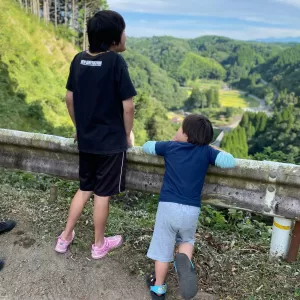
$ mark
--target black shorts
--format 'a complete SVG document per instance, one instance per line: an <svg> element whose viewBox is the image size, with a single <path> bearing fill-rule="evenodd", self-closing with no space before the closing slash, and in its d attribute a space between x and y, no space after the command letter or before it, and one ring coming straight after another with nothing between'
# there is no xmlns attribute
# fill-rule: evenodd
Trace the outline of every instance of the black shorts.
<svg viewBox="0 0 300 300"><path fill-rule="evenodd" d="M79 170L80 186L80 190L85 191L92 191L95 195L100 196L112 196L124 191L125 189L126 161L126 152L108 155L92 154L91 153L79 152Z"/></svg>

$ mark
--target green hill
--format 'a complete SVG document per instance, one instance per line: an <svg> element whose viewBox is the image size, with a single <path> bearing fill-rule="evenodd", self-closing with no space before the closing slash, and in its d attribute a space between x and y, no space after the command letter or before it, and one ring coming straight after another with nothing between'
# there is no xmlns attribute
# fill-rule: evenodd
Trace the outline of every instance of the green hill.
<svg viewBox="0 0 300 300"><path fill-rule="evenodd" d="M299 97L300 93L300 45L296 45L283 51L277 56L266 63L258 67L257 71L262 74L262 75L267 81L271 82L280 90L286 89L291 92L295 92Z"/></svg>
<svg viewBox="0 0 300 300"><path fill-rule="evenodd" d="M64 100L65 94L65 86L71 60L78 51L71 43L58 37L52 24L46 25L34 16L28 14L19 7L18 3L10 0L1 0L0 7L0 127L29 131L34 131L64 135L70 135L73 131L72 123L68 115ZM124 55L127 61L133 81L140 94L144 94L163 103L165 107L180 106L186 98L186 94L180 88L178 83L169 77L167 73L154 63L147 57L132 50L128 50Z"/></svg>
<svg viewBox="0 0 300 300"><path fill-rule="evenodd" d="M182 91L178 83L173 79L168 76L167 72L155 64L147 57L143 55L132 49L128 49L128 51L124 52L124 57L129 67L130 74L133 82L137 90L141 93L145 93L163 103L166 108L171 108L174 106L180 106L186 98L186 92Z"/></svg>
<svg viewBox="0 0 300 300"><path fill-rule="evenodd" d="M60 133L66 132L71 125L71 121L67 114L64 101L65 89L65 83L69 68L69 63L77 50L69 43L56 37L55 32L52 25L46 26L38 21L35 17L28 15L19 8L18 4L10 0L0 0L0 7L0 109L0 127L4 127L32 131Z"/></svg>
<svg viewBox="0 0 300 300"><path fill-rule="evenodd" d="M190 79L208 78L219 79L223 79L226 73L222 66L217 61L196 54L197 51L192 52L192 48L188 40L181 39L167 36L162 37L144 38L130 38L128 42L132 49L148 57L156 64L167 72L169 76L173 78L183 86Z"/></svg>

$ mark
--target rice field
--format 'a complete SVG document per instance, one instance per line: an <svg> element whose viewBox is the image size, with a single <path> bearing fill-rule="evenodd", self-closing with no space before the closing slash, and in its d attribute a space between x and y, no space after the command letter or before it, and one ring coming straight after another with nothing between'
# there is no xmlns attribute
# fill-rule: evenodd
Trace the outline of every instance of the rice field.
<svg viewBox="0 0 300 300"><path fill-rule="evenodd" d="M248 107L255 107L259 106L259 102L255 100L244 95L241 91L228 89L226 84L224 82L215 80L197 80L188 83L191 88L187 90L188 96L190 96L192 92L192 88L198 88L202 90L206 90L210 88L215 88L219 89L219 91L220 103L222 107L245 108Z"/></svg>
<svg viewBox="0 0 300 300"><path fill-rule="evenodd" d="M247 100L246 102L246 97L240 92L236 90L221 90L219 91L220 95L220 103L222 107L229 107L240 108L244 108L248 107Z"/></svg>
<svg viewBox="0 0 300 300"><path fill-rule="evenodd" d="M205 89L214 88L221 89L224 84L224 82L217 80L197 79L199 80L197 80L188 82L188 86L192 87L193 88L199 88L205 90Z"/></svg>

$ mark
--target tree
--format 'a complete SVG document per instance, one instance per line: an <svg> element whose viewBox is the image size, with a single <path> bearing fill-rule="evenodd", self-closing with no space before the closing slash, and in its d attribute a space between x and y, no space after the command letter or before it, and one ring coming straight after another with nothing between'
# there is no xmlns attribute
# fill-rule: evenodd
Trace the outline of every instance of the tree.
<svg viewBox="0 0 300 300"><path fill-rule="evenodd" d="M43 0L43 17L45 24L48 24L49 20L50 22L49 11L49 0Z"/></svg>
<svg viewBox="0 0 300 300"><path fill-rule="evenodd" d="M54 4L55 16L55 28L57 28L57 20L58 22L57 17L57 0L54 0Z"/></svg>
<svg viewBox="0 0 300 300"><path fill-rule="evenodd" d="M215 94L213 89L210 89L206 91L207 102L207 106L210 107L210 108L215 106L216 98L215 99Z"/></svg>

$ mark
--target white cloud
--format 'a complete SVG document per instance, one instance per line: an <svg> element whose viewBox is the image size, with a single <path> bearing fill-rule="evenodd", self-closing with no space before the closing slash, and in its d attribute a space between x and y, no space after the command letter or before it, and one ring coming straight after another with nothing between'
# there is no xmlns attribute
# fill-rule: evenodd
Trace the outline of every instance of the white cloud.
<svg viewBox="0 0 300 300"><path fill-rule="evenodd" d="M289 5L295 6L300 8L300 0L275 0L276 2L280 2L284 4Z"/></svg>
<svg viewBox="0 0 300 300"><path fill-rule="evenodd" d="M237 39L249 40L254 39L274 37L293 37L300 36L300 0L211 0L207 1L203 0L153 0L149 1L143 0L108 0L110 7L128 15L127 26L127 34L130 36L139 36L170 35L178 37L190 38L205 35L219 35L226 36ZM132 20L129 13L141 13L140 21L136 20L137 14ZM148 14L152 15L150 18Z"/></svg>
<svg viewBox="0 0 300 300"><path fill-rule="evenodd" d="M157 14L178 15L209 16L238 19L243 20L261 22L268 24L300 24L299 16L300 10L300 0L217 0L211 0L207 1L201 0L154 0L150 1L142 0L108 0L109 4L112 9L129 12L140 12ZM284 5L287 4L291 4L295 6L299 6L299 10L292 6Z"/></svg>

